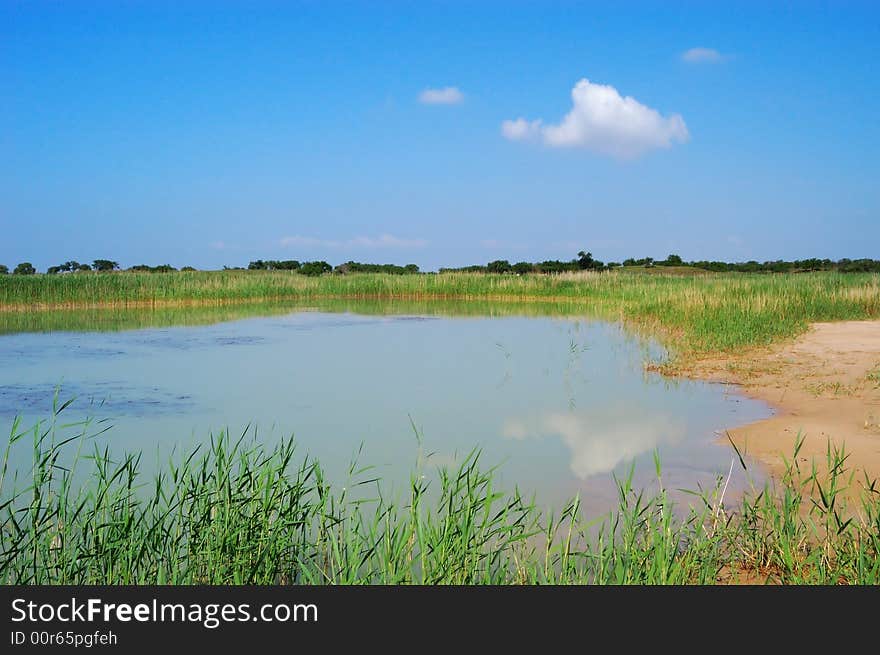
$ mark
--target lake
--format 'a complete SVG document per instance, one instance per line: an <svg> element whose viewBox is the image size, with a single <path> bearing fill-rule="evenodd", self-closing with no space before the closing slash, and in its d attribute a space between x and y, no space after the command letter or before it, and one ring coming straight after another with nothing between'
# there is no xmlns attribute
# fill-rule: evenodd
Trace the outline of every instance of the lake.
<svg viewBox="0 0 880 655"><path fill-rule="evenodd" d="M350 302L299 308L274 305L240 310L113 311L5 317L0 342L0 419L9 427L17 414L28 424L49 417L56 388L60 399L77 398L64 413L68 420L89 416L113 425L102 437L114 452L142 450L147 470L174 448L189 448L222 429L238 435L250 425L266 443L294 434L300 454L318 458L334 482L344 486L352 459L373 467L368 477L381 477L389 489L404 493L414 468L454 465L478 447L484 466L498 465L500 485L535 495L541 505L557 506L578 493L589 511L602 511L614 504L613 474L624 476L633 464L638 482L647 483L654 475L653 452L661 455L664 485L670 488L710 487L718 476L727 474L735 453L717 439L720 430L770 416L770 408L723 385L669 380L644 370L645 362L666 356L659 344L634 337L617 324L571 316L549 306L494 311L490 306L448 304L379 306ZM732 487L742 488L747 476L737 464ZM29 453L23 447L10 464L22 468ZM761 477L753 466L747 474Z"/></svg>

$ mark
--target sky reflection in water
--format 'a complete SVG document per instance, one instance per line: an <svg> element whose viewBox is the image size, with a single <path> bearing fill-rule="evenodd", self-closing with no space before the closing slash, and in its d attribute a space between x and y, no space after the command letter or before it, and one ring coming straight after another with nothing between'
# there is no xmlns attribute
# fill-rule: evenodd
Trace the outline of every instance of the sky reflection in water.
<svg viewBox="0 0 880 655"><path fill-rule="evenodd" d="M618 325L574 319L530 317L504 318L360 315L353 313L297 312L195 327L167 327L105 332L14 333L0 336L0 417L9 424L15 414L23 414L26 422L48 417L57 384L61 399L78 396L68 413L111 419L111 448L166 453L174 446L190 447L222 428L237 434L251 424L266 443L294 433L301 453L318 457L332 478L343 482L353 455L363 446L360 461L402 492L419 457L430 466L453 464L478 447L486 466L500 464L500 483L536 494L541 504L558 504L578 492L598 509L614 498L610 473L624 475L635 460L637 479L648 480L653 473L652 453L659 450L669 484L692 488L728 471L732 452L716 443L715 431L770 415L767 407L718 385L668 380L644 372L644 359L662 357L662 349L627 335Z"/></svg>

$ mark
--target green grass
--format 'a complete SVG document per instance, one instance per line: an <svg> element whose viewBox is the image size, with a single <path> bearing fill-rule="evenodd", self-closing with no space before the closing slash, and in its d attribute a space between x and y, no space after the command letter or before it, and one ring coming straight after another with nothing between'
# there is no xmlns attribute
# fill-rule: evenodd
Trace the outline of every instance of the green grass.
<svg viewBox="0 0 880 655"><path fill-rule="evenodd" d="M668 345L680 354L697 354L764 345L800 334L810 322L880 318L880 275L825 273L771 275L761 274L719 274L690 277L630 272L519 276L483 274L404 275L358 274L310 278L290 272L240 271L220 271L158 274L117 273L52 276L1 276L0 283L0 313L66 308L222 305L284 300L297 303L330 300L437 301L538 302L564 304L571 313L610 320L622 320L634 329L662 336Z"/></svg>
<svg viewBox="0 0 880 655"><path fill-rule="evenodd" d="M309 301L275 301L185 305L162 305L154 307L125 307L117 306L29 311L0 311L0 335L24 332L84 331L110 331L177 326L197 326L253 318L285 315L295 311L347 312L370 315L397 314L454 317L575 317L582 309L578 302L544 300L539 302L511 301L500 302L484 301L316 298Z"/></svg>
<svg viewBox="0 0 880 655"><path fill-rule="evenodd" d="M586 520L576 499L556 513L545 513L515 490L499 490L475 453L456 469L414 472L408 494L396 498L366 469L352 468L353 484L342 490L327 483L319 463L298 456L292 440L269 449L247 433L238 440L219 434L200 450L168 460L153 478L142 473L141 454L121 455L95 449L88 424L62 426L57 416L29 431L14 423L0 473L0 582L60 584L225 583L449 583L474 584L589 583L710 583L731 578L775 583L880 583L880 494L875 483L865 480L855 501L845 455L829 448L826 477L800 469L795 455L778 485L747 496L733 508L723 507L723 479L715 489L695 492L693 508L675 507L664 489L649 495L619 479L619 505L610 515ZM572 315L622 321L635 330L659 335L681 355L762 345L798 334L812 321L877 318L880 313L880 275L823 273L792 275L721 274L690 277L629 272L524 277L472 274L400 276L355 275L306 278L289 272L218 272L0 277L0 331L79 329L124 329L154 325L197 324L310 308L337 311L478 315ZM33 466L27 471L7 471L11 448L30 448Z"/></svg>
<svg viewBox="0 0 880 655"><path fill-rule="evenodd" d="M221 433L204 448L171 458L152 478L141 473L141 454L118 456L96 447L89 423L61 425L62 405L51 420L26 431L15 421L0 471L0 583L11 584L582 584L707 584L734 579L801 584L880 584L880 491L866 482L857 505L848 505L847 488L853 485L844 454L828 449L829 478L798 470L796 452L779 488L768 487L728 509L723 504L724 479L714 489L694 494L693 508L675 507L664 489L658 461L659 491L650 495L633 488L628 479L618 480L619 506L607 516L586 522L577 498L556 514L543 512L516 491L499 490L475 452L456 469L415 470L408 493L398 499L387 495L381 481L371 479L370 470L351 467L352 484L342 490L327 483L318 462L298 457L292 440L270 447L259 444L249 432L235 439ZM29 448L33 455L30 471L7 471L12 448Z"/></svg>

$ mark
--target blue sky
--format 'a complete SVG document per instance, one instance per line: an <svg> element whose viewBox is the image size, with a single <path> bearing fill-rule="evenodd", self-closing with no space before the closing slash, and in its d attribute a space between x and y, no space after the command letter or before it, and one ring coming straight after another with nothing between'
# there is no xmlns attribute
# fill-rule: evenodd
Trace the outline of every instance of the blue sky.
<svg viewBox="0 0 880 655"><path fill-rule="evenodd" d="M685 258L733 260L818 257L880 257L880 80L880 6L876 3L596 3L534 2L358 3L0 2L0 264L30 260L41 270L69 259L111 258L126 266L142 263L213 268L269 258L416 263L425 269L490 261L568 259L584 248L605 261L677 252Z"/></svg>

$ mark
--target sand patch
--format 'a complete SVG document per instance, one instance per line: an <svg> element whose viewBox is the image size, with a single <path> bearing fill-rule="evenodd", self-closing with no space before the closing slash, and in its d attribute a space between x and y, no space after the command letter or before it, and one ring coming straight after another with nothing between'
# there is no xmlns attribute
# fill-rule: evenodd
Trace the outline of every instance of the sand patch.
<svg viewBox="0 0 880 655"><path fill-rule="evenodd" d="M730 437L744 453L766 465L772 474L780 474L784 467L783 457L791 457L799 434L805 438L799 458L806 467L814 460L822 471L828 443L844 447L849 456L848 468L867 474L870 479L880 478L880 321L850 321L812 324L807 333L790 343L734 355L708 357L686 365L677 372L685 376L738 384L746 395L768 402L776 411L774 417L729 430Z"/></svg>

